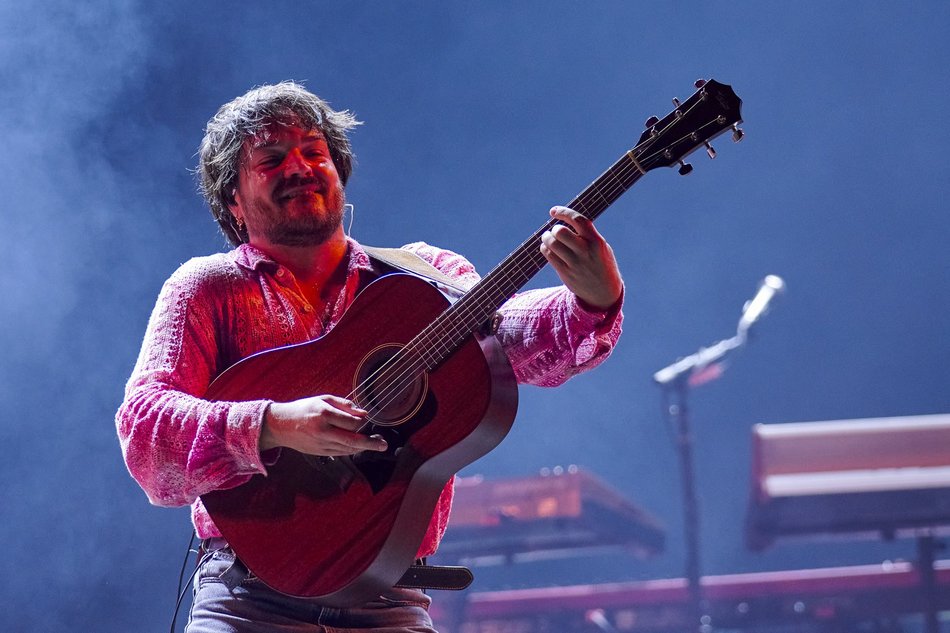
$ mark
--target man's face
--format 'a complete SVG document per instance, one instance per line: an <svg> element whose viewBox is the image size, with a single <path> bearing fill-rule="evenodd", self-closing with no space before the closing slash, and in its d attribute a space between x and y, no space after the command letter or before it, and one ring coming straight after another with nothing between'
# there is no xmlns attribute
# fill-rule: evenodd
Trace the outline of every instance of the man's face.
<svg viewBox="0 0 950 633"><path fill-rule="evenodd" d="M246 223L251 244L261 245L315 246L323 243L342 226L344 199L343 188L322 132L298 126L273 124L245 143L235 199L232 212Z"/></svg>

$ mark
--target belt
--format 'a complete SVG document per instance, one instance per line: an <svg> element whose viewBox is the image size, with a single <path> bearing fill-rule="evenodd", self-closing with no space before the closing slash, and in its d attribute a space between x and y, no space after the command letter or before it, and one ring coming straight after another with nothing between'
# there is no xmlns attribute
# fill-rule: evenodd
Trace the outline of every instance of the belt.
<svg viewBox="0 0 950 633"><path fill-rule="evenodd" d="M395 587L406 588L449 590L457 591L466 589L473 582L474 577L470 569L462 566L437 566L427 564L426 558L417 560L394 585ZM231 549L225 539L217 537L203 540L199 550L199 561L205 554L223 549Z"/></svg>

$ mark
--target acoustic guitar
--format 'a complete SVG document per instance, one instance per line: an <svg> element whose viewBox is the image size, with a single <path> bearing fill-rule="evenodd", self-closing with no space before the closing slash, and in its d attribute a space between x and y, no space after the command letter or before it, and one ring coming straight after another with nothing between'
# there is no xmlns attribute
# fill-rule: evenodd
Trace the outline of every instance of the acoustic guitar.
<svg viewBox="0 0 950 633"><path fill-rule="evenodd" d="M333 330L320 339L254 354L233 365L213 381L204 397L220 401L272 400L288 401L319 394L335 394L353 399L369 412L363 433L383 435L390 446L384 454L367 452L344 458L319 458L283 448L277 463L241 486L202 495L202 501L222 534L250 571L272 588L287 595L313 598L318 605L346 606L370 600L393 585L413 562L444 486L455 473L498 445L513 425L517 400L516 381L497 340L484 327L499 307L547 263L539 250L540 236L557 222L549 220L463 296L453 301L427 281L409 274L386 274L364 288ZM637 144L567 205L593 220L651 169L679 164L682 175L693 169L682 159L703 145L714 156L709 140L732 128L734 141L741 138L740 100L727 84L700 80L695 93L663 118L651 117Z"/></svg>

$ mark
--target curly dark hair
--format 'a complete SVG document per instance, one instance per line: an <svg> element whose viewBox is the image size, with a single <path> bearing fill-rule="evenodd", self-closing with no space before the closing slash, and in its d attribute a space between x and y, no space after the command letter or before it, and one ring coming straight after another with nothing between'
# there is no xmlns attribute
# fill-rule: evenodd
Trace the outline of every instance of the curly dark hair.
<svg viewBox="0 0 950 633"><path fill-rule="evenodd" d="M248 241L246 228L238 226L228 207L234 202L244 142L274 123L301 125L321 131L325 138L333 161L344 187L352 171L354 156L347 133L361 123L349 110L333 110L328 103L294 81L284 81L277 84L260 86L222 106L208 123L200 146L198 167L199 189L226 238L234 247Z"/></svg>

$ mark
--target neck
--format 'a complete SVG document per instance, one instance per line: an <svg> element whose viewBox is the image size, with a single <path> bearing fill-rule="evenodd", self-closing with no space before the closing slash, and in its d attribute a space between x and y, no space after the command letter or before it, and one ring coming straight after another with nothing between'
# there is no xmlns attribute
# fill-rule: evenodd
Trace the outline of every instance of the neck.
<svg viewBox="0 0 950 633"><path fill-rule="evenodd" d="M262 251L278 263L290 270L298 282L313 287L322 288L337 270L347 251L347 242L342 226L323 243L313 246L290 246L270 243L265 240L251 239L250 243Z"/></svg>

